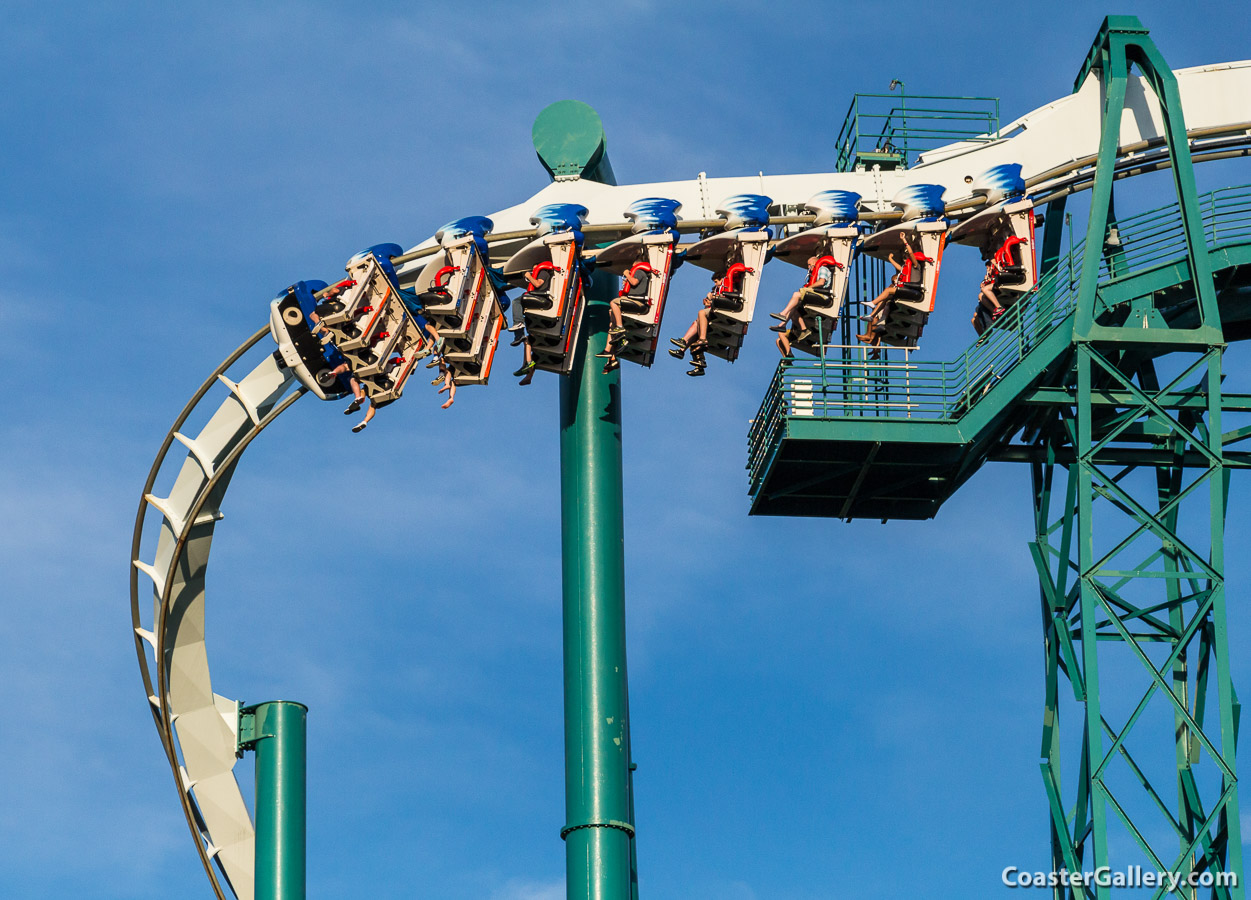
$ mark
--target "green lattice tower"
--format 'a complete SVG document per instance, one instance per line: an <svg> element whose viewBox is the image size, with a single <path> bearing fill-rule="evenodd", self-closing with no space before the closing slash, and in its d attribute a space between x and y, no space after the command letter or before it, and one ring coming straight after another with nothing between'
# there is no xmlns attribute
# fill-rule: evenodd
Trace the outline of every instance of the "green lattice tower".
<svg viewBox="0 0 1251 900"><path fill-rule="evenodd" d="M1108 865L1114 874L1133 865L1180 874L1236 873L1238 887L1185 889L1171 896L1244 897L1235 758L1238 705L1229 672L1223 545L1229 471L1223 458L1221 372L1224 343L1176 80L1141 24L1134 17L1108 17L1074 86L1094 70L1101 81L1103 118L1069 362L1055 374L1058 401L1042 408L1027 433L1038 454L1032 468L1037 539L1030 545L1039 572L1045 637L1046 693L1041 766L1050 808L1053 868L1091 872ZM1130 66L1136 65L1161 104L1188 256L1184 265L1195 311L1186 327L1169 327L1159 314L1150 278L1118 279L1106 248L1117 144ZM1061 200L1048 209L1043 266L1057 259L1063 208ZM1114 886L1055 887L1054 897L1110 897ZM1081 745L1061 770L1061 750L1070 737ZM1062 706L1078 714L1067 731L1061 731Z"/></svg>

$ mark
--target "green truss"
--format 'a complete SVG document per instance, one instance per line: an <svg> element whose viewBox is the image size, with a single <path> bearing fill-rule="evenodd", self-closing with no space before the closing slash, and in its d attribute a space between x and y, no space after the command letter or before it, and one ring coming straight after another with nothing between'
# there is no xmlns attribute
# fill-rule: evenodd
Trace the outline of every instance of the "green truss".
<svg viewBox="0 0 1251 900"><path fill-rule="evenodd" d="M1076 302L1067 401L1047 408L1033 439L1036 538L1031 547L1040 578L1046 653L1046 691L1041 766L1050 808L1053 868L1074 871L1120 870L1132 864L1181 876L1235 872L1238 886L1210 888L1214 897L1243 898L1236 764L1237 704L1229 674L1223 547L1228 479L1221 423L1224 337L1176 80L1137 19L1113 16L1106 21L1076 82L1097 70L1103 92L1103 125ZM1197 314L1190 328L1167 322L1156 312L1155 284L1115 279L1127 263L1119 252L1108 258L1116 149L1130 65L1136 64L1161 104L1171 159L1180 231L1186 251L1168 278L1191 286ZM1061 773L1063 681L1067 681L1080 714L1080 749L1076 775L1066 784ZM1176 802L1165 801L1157 734L1170 733ZM1110 897L1111 884L1055 889L1055 896ZM1105 708L1104 695L1133 700L1129 707ZM1054 505L1058 470L1064 473L1063 502ZM1171 378L1162 386L1159 369L1168 366ZM1180 896L1198 896L1194 888L1182 888ZM1133 451L1154 452L1150 462ZM1101 283L1103 266L1114 277Z"/></svg>
<svg viewBox="0 0 1251 900"><path fill-rule="evenodd" d="M1032 463L1037 537L1031 545L1040 580L1046 652L1046 696L1042 746L1042 772L1051 814L1053 866L1075 871L1136 864L1185 876L1194 871L1242 871L1235 766L1237 703L1229 676L1225 610L1223 543L1227 481L1220 425L1220 347L1186 354L1186 363L1168 384L1160 386L1153 361L1144 361L1127 375L1125 355L1084 343L1075 355L1077 402L1053 409L1037 443L1043 458ZM1061 769L1061 702L1067 695L1065 680L1080 711L1080 761L1066 801ZM1160 715L1166 716L1174 744L1170 774L1176 784L1176 804L1164 800L1158 742ZM1117 445L1166 450L1170 462L1127 462ZM1112 852L1108 839L1120 828L1143 858ZM1114 387L1117 401L1093 403L1098 384ZM1106 695L1123 701L1116 712L1103 708ZM1108 889L1091 886L1086 897L1110 897ZM1055 461L1062 449L1076 451L1070 463ZM1241 888L1214 892L1219 897L1243 897ZM1137 748L1146 744L1147 756L1136 758Z"/></svg>
<svg viewBox="0 0 1251 900"><path fill-rule="evenodd" d="M1154 896L1244 898L1235 754L1239 705L1230 679L1224 571L1224 527L1230 473L1251 466L1251 454L1233 446L1251 437L1251 425L1224 431L1223 417L1251 412L1251 396L1221 393L1224 340L1251 338L1251 188L1230 188L1199 197L1175 78L1137 18L1107 18L1076 81L1098 73L1103 121L1086 234L1061 255L1064 198L1048 203L1039 285L955 361L831 358L783 361L748 434L753 514L926 519L987 461L1028 462L1033 474L1036 537L1030 546L1040 580L1045 643L1046 685L1041 761L1055 871L1124 873L1132 867L1189 878L1234 874L1237 886L1158 888ZM1176 202L1118 222L1112 194L1117 143L1131 65L1137 67L1162 108ZM1056 886L1054 898L1111 898L1119 885Z"/></svg>

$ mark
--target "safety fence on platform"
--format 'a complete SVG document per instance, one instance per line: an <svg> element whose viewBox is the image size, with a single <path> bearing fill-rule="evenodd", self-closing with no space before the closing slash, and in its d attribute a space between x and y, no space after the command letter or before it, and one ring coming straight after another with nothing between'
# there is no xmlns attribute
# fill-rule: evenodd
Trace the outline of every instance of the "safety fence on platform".
<svg viewBox="0 0 1251 900"><path fill-rule="evenodd" d="M899 93L858 93L854 96L835 141L836 171L847 172L862 167L905 168L916 163L921 153L958 142L986 143L999 139L999 99L994 97L914 95L905 94L903 83L896 80L891 85L892 90L899 88Z"/></svg>

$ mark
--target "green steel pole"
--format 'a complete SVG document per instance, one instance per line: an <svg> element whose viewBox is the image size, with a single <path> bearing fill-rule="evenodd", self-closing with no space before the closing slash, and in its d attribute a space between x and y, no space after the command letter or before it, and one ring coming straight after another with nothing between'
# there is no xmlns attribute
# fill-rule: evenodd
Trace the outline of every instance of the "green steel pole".
<svg viewBox="0 0 1251 900"><path fill-rule="evenodd" d="M566 890L569 900L631 900L637 876L633 851L632 790L625 636L623 507L621 448L620 371L605 375L592 347L603 346L608 326L607 304L615 292L616 278L607 272L596 272L587 289L585 318L572 372L560 382L560 422L566 789L566 824L560 833L566 844ZM532 130L536 153L551 176L615 183L599 118L588 105L563 100L543 110Z"/></svg>
<svg viewBox="0 0 1251 900"><path fill-rule="evenodd" d="M566 787L566 825L567 895L570 900L628 900L631 896L631 844L628 707L624 619L624 569L619 370L604 377L599 361L587 348L587 342L605 339L607 299L613 294L614 277L598 272L592 283L585 327L587 336L572 374L561 382L562 522Z"/></svg>
<svg viewBox="0 0 1251 900"><path fill-rule="evenodd" d="M1057 268L1062 247L1063 229L1066 218L1065 213L1067 197L1063 196L1048 203L1043 228L1043 240L1042 251L1039 263L1039 279L1045 277Z"/></svg>
<svg viewBox="0 0 1251 900"><path fill-rule="evenodd" d="M289 700L260 704L241 711L240 745L255 752L255 900L304 900L306 893L306 706Z"/></svg>

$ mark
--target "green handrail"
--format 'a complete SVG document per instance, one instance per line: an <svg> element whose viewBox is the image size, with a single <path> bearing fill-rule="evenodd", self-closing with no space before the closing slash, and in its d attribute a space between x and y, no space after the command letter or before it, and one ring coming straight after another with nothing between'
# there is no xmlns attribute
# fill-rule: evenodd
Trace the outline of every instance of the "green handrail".
<svg viewBox="0 0 1251 900"><path fill-rule="evenodd" d="M922 152L956 141L992 141L999 137L999 100L993 97L856 93L853 98L835 142L837 172L851 171L863 153L894 153L904 168Z"/></svg>

